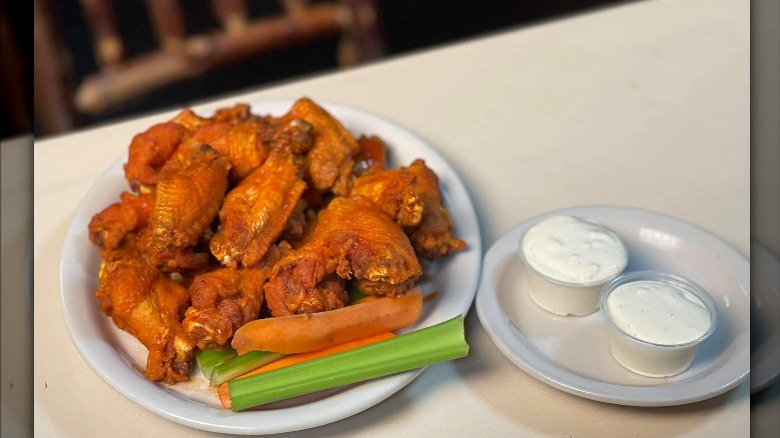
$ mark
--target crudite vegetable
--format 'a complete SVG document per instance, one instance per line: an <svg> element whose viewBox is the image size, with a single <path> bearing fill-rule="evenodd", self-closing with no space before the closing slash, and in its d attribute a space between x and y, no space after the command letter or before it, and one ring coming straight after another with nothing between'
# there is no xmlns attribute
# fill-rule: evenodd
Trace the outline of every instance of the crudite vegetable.
<svg viewBox="0 0 780 438"><path fill-rule="evenodd" d="M246 324L237 330L232 341L232 346L241 353L252 350L269 351L288 354L318 350L376 334L396 330L413 324L420 316L423 302L421 289L415 288L404 295L397 297L387 297L364 301L338 309L314 314L304 314L255 320Z"/></svg>
<svg viewBox="0 0 780 438"><path fill-rule="evenodd" d="M265 404L298 396L423 367L444 361L465 357L468 353L469 347L465 340L463 317L459 315L442 323L374 343L244 378L228 381L230 408L234 411L240 411Z"/></svg>
<svg viewBox="0 0 780 438"><path fill-rule="evenodd" d="M265 351L250 351L245 354L235 357L225 362L214 368L210 376L210 381L211 385L218 385L252 370L275 361L285 356L285 354Z"/></svg>
<svg viewBox="0 0 780 438"><path fill-rule="evenodd" d="M195 358L201 372L206 378L210 378L213 369L219 365L237 356L237 351L229 347L221 350L209 349L199 350Z"/></svg>
<svg viewBox="0 0 780 438"><path fill-rule="evenodd" d="M386 332L379 334L333 346L316 351L287 355L279 359L254 369L236 378L243 378L300 363L348 350L378 342L396 336L393 332ZM223 407L227 409L231 406L229 389L227 383L221 383L218 388L218 396Z"/></svg>

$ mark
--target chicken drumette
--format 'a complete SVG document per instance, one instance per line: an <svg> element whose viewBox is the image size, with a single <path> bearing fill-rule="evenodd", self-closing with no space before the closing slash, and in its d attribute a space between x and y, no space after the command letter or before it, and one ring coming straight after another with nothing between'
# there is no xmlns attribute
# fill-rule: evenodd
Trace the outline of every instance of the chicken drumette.
<svg viewBox="0 0 780 438"><path fill-rule="evenodd" d="M201 349L210 348L222 348L228 344L236 330L248 322L257 319L263 302L263 287L266 283L271 266L289 249L286 245L273 245L262 261L253 267L236 269L222 268L196 276L189 289L192 305L186 312L182 324L187 334Z"/></svg>
<svg viewBox="0 0 780 438"><path fill-rule="evenodd" d="M343 283L351 278L364 293L383 296L393 296L401 294L408 290L421 274L421 268L407 237L400 228L371 201L364 197L334 198L320 214L313 233L302 246L283 257L273 268L270 279L264 289L268 306L274 316L305 313L313 313L343 307L348 299Z"/></svg>
<svg viewBox="0 0 780 438"><path fill-rule="evenodd" d="M465 242L454 236L449 215L443 205L437 175L425 165L423 160L418 159L406 168L373 171L355 180L351 194L364 196L372 200L409 235L413 246L419 256L429 260L436 260L445 255L465 248Z"/></svg>
<svg viewBox="0 0 780 438"><path fill-rule="evenodd" d="M313 127L313 145L307 156L309 164L309 175L314 189L321 191L329 190L338 195L347 195L354 165L354 156L359 152L360 148L354 136L335 118L324 109L308 98L303 98L296 101L288 113L276 121L276 123L297 119L303 120Z"/></svg>

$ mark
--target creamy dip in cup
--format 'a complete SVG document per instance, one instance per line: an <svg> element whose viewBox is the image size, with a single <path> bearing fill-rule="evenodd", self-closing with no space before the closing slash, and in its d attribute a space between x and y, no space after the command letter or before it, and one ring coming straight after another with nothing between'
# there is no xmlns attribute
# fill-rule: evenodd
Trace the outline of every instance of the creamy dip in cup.
<svg viewBox="0 0 780 438"><path fill-rule="evenodd" d="M580 218L562 215L553 215L540 220L524 232L520 240L518 254L527 267L527 285L531 297L540 307L555 314L580 316L592 313L598 309L599 295L603 286L623 272L628 262L628 252L623 242L613 231L602 225Z"/></svg>
<svg viewBox="0 0 780 438"><path fill-rule="evenodd" d="M669 274L645 271L626 274L616 279L604 287L600 302L600 306L609 324L609 341L611 354L624 367L639 374L652 377L667 377L679 374L688 369L693 361L698 346L715 331L717 320L717 308L711 296L701 287L689 280Z"/></svg>

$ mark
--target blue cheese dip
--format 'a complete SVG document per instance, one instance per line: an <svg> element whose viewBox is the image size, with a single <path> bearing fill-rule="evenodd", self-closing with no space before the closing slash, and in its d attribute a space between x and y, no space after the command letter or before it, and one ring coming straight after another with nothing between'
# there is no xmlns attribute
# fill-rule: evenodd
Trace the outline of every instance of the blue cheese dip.
<svg viewBox="0 0 780 438"><path fill-rule="evenodd" d="M569 216L555 215L540 221L527 231L522 242L522 255L530 266L542 275L556 281L574 284L588 284L602 282L615 277L625 269L628 261L627 249L621 240L614 232L603 226L584 220Z"/></svg>
<svg viewBox="0 0 780 438"><path fill-rule="evenodd" d="M657 281L647 280L625 283L612 290L606 301L606 309L616 327L636 339L659 345L678 345L690 343L704 336L710 329L712 322L710 312L701 300L693 294L673 284Z"/></svg>
<svg viewBox="0 0 780 438"><path fill-rule="evenodd" d="M538 221L526 231L520 241L518 254L527 266L527 289L533 301L546 311L559 315L583 316L595 312L598 308L599 297L602 286L622 273L628 262L628 251L618 235L604 226L575 217L562 215L554 215Z"/></svg>
<svg viewBox="0 0 780 438"><path fill-rule="evenodd" d="M698 346L714 333L717 325L717 306L708 292L690 280L670 274L647 271L639 271L620 276L604 287L600 302L600 306L608 323L608 335L611 355L624 367L638 374L653 377L668 377L682 373L690 367L695 357Z"/></svg>

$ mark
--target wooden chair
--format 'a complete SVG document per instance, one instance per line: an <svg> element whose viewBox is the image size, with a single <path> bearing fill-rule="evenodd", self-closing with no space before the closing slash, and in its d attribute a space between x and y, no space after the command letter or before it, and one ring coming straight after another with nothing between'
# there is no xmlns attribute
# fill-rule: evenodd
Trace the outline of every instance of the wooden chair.
<svg viewBox="0 0 780 438"><path fill-rule="evenodd" d="M35 94L35 113L42 131L47 134L65 131L78 125L78 114L99 114L124 103L133 98L150 93L166 85L208 72L216 68L265 53L322 38L340 35L336 64L346 67L383 56L383 47L377 25L377 10L374 0L338 0L311 4L304 0L280 0L283 13L278 16L249 19L245 0L211 0L213 12L221 27L208 34L187 36L184 16L179 0L145 0L159 48L127 60L124 55L124 46L111 0L79 0L93 36L93 52L100 70L88 75L77 87L72 83L64 50L56 37L57 30L46 0L34 0Z"/></svg>

